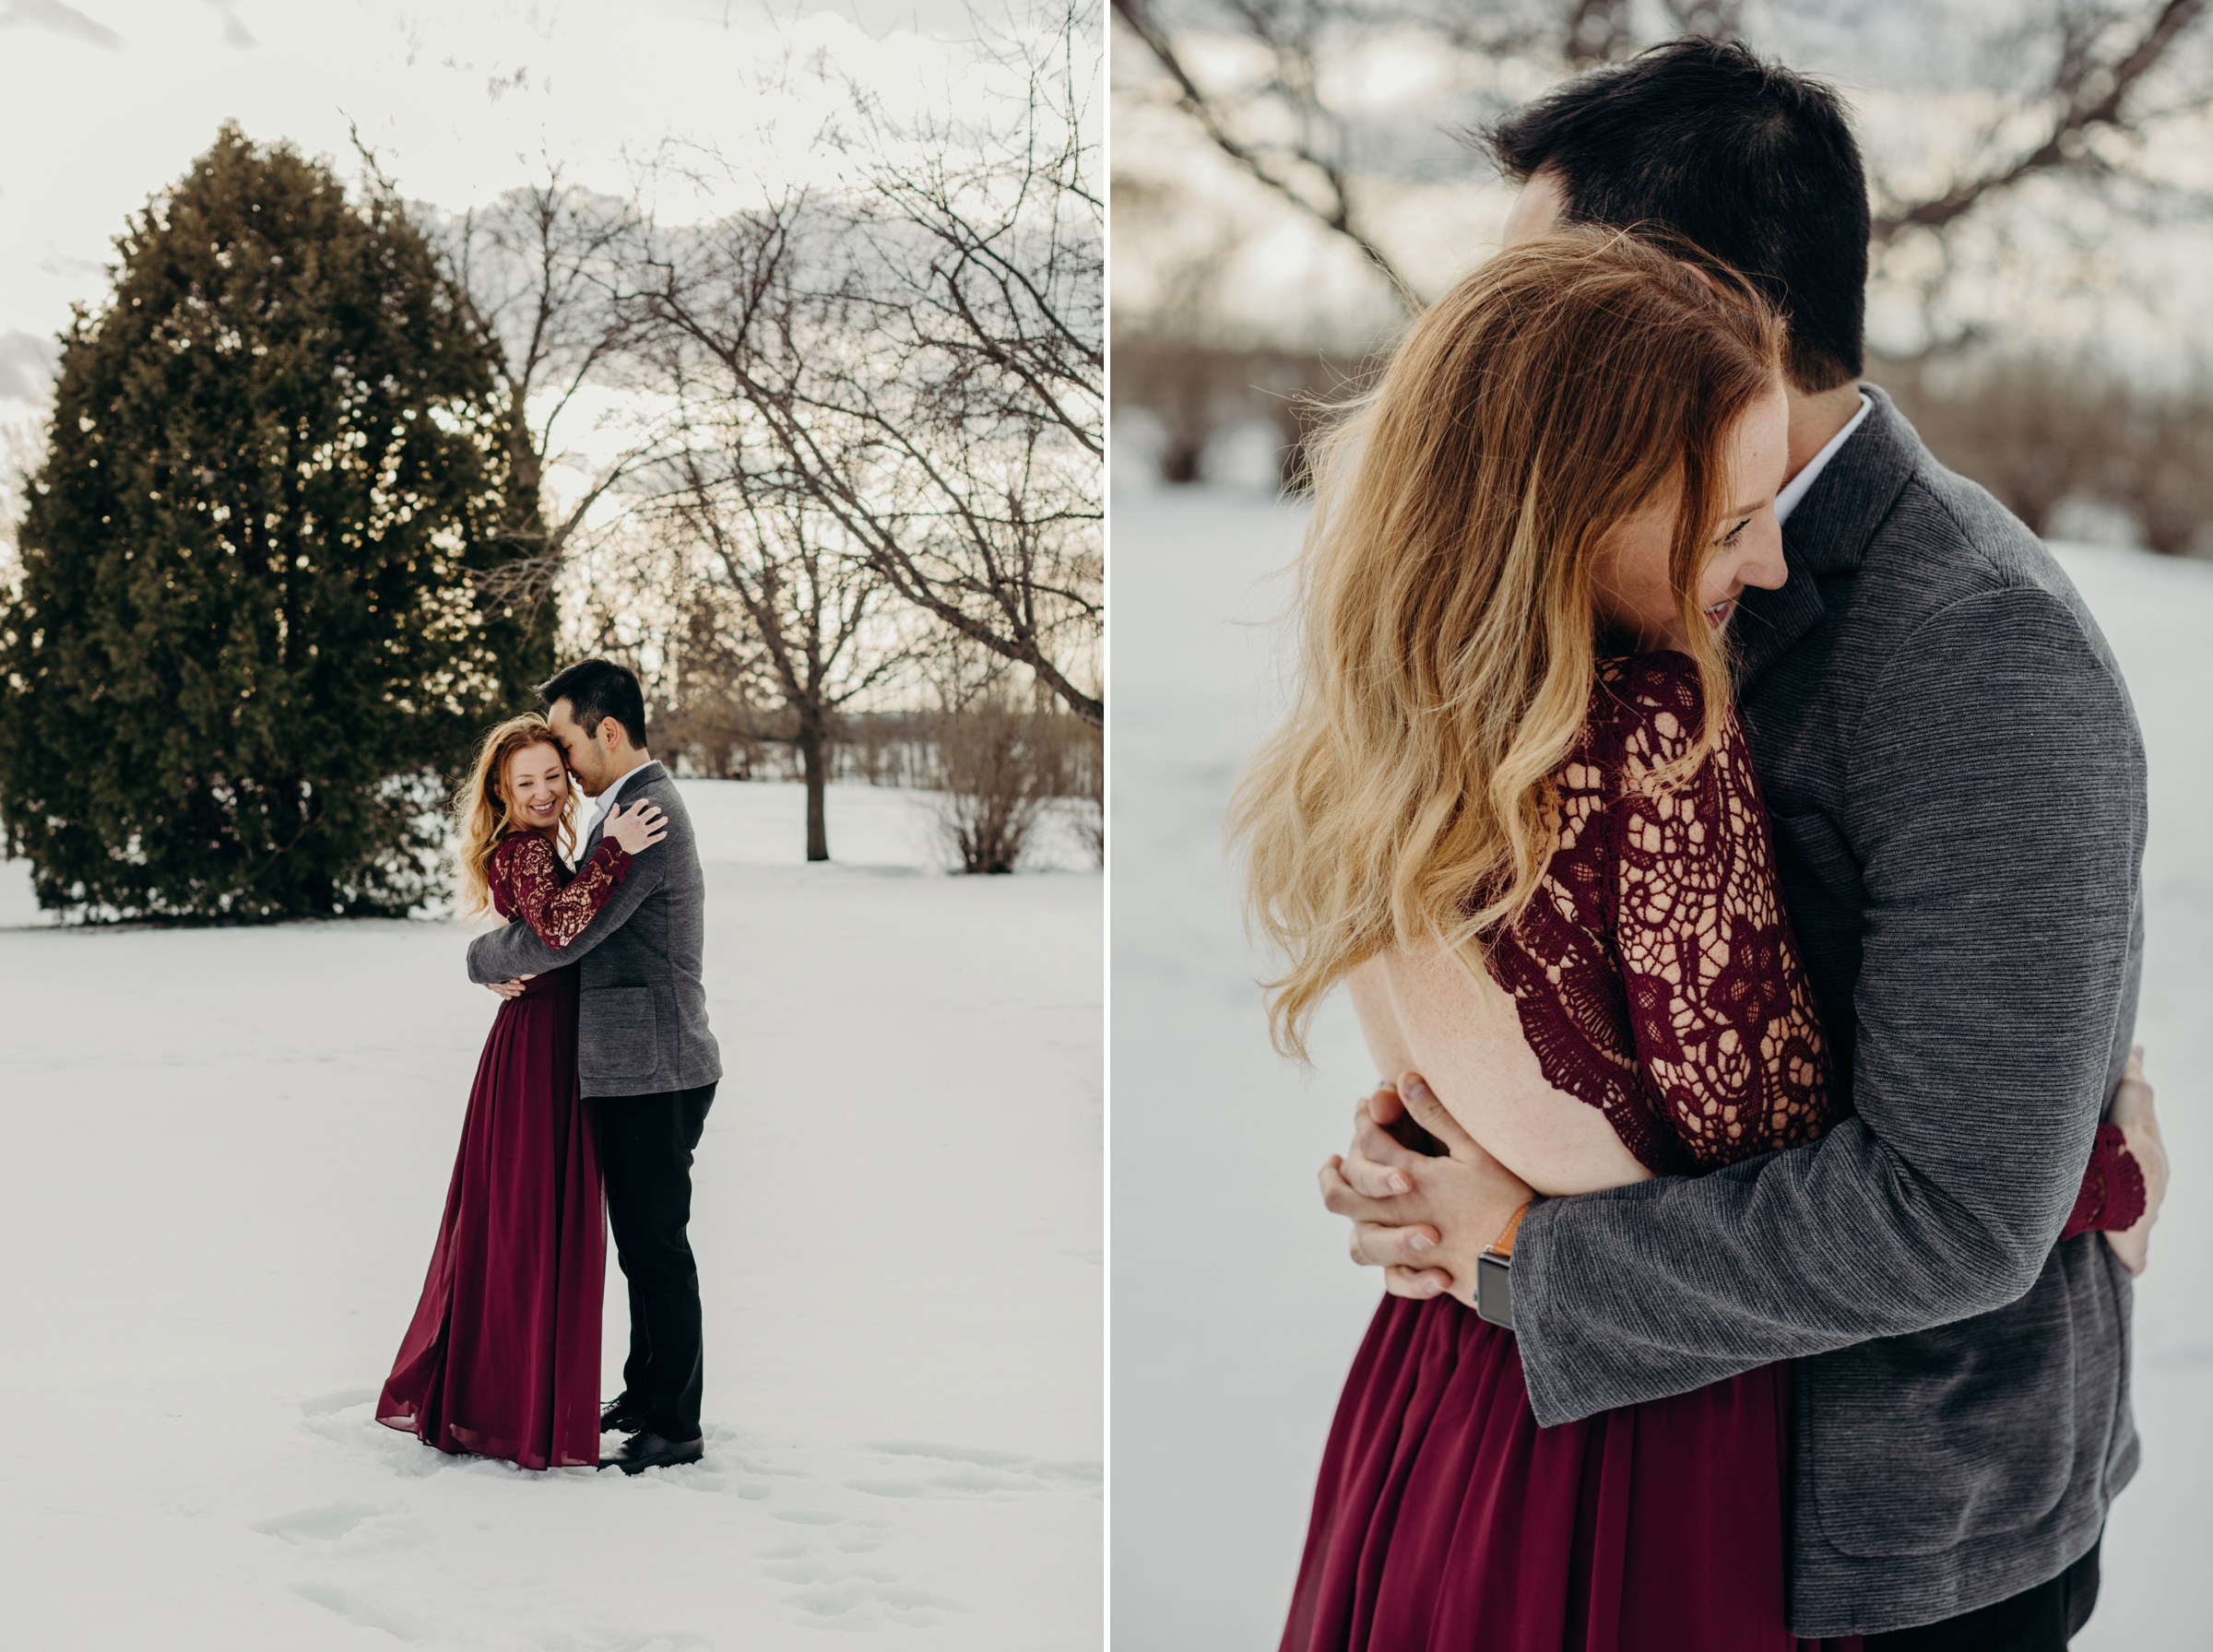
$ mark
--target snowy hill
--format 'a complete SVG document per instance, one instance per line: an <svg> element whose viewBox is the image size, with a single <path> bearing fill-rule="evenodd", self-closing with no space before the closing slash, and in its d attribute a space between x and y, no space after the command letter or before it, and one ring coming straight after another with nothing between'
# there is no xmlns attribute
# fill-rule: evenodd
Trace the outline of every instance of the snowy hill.
<svg viewBox="0 0 2213 1652"><path fill-rule="evenodd" d="M709 870L708 993L728 1071L698 1155L694 1229L706 1308L706 1463L636 1478L444 1457L369 1416L423 1279L475 1063L496 1004L462 974L463 929L427 920L184 931L0 928L10 1196L0 1207L0 1356L18 1443L0 1466L0 1544L11 1645L292 1652L384 1645L588 1652L822 1646L825 1629L1008 1652L1092 1644L1101 1611L1101 879L1086 870L976 879L943 876L915 794L840 785L829 803L834 864L805 867L798 787L684 782ZM610 1247L605 1393L616 1391L627 1322ZM1 868L6 926L31 916L14 867Z"/></svg>
<svg viewBox="0 0 2213 1652"><path fill-rule="evenodd" d="M1249 495L1190 492L1115 498L1116 675L1114 943L1114 1605L1118 1640L1155 1652L1270 1646L1281 1629L1326 1428L1344 1373L1381 1288L1375 1275L1345 1262L1343 1225L1319 1207L1314 1169L1345 1143L1352 1107L1373 1076L1348 1009L1333 1002L1316 1030L1316 1071L1306 1076L1271 1053L1220 840L1223 811L1237 769L1269 721L1275 639L1259 624L1290 601L1289 582L1268 578L1296 552L1298 516ZM2213 624L2213 565L2072 547L2061 553L2124 663L2150 751L2152 819L2147 873L2149 944L2140 1025L2177 1174L2136 1300L2135 1401L2146 1466L2116 1504L2104 1549L2105 1590L2080 1652L2196 1652L2205 1645L2195 1576L2213 1537L2213 794L2199 662Z"/></svg>

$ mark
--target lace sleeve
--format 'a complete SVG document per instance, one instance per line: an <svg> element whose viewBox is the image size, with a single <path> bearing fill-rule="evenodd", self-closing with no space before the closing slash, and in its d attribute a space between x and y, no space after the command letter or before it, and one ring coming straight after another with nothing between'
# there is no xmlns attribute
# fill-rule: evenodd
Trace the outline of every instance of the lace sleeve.
<svg viewBox="0 0 2213 1652"><path fill-rule="evenodd" d="M1691 1167L1653 1109L1639 1066L1622 977L1613 954L1607 893L1611 886L1610 800L1617 777L1603 755L1604 730L1588 721L1571 755L1554 774L1556 848L1536 897L1513 926L1487 940L1485 962L1494 980L1514 997L1522 1032L1548 1082L1599 1110L1631 1153L1655 1174L1676 1174Z"/></svg>
<svg viewBox="0 0 2213 1652"><path fill-rule="evenodd" d="M500 911L524 920L543 943L556 950L564 949L585 930L625 877L633 858L615 843L604 839L573 879L564 879L562 867L549 841L534 832L515 834L496 851L491 867L501 892Z"/></svg>
<svg viewBox="0 0 2213 1652"><path fill-rule="evenodd" d="M1657 1109L1693 1160L1705 1167L1814 1140L1841 1114L1816 1003L1782 906L1766 814L1741 728L1732 711L1720 746L1683 780L1669 782L1658 773L1693 749L1702 716L1696 676L1686 667L1639 664L1616 683L1621 791L1611 810L1614 935L1639 1067Z"/></svg>

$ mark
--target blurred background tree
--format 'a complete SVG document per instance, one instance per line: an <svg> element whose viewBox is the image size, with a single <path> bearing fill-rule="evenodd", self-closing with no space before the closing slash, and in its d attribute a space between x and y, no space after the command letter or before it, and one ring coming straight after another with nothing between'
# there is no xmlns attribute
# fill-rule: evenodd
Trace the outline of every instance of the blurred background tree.
<svg viewBox="0 0 2213 1652"><path fill-rule="evenodd" d="M1511 194L1479 148L1484 126L1565 77L1685 33L1734 38L1837 84L1855 108L1874 212L1869 376L1897 395L1941 458L1983 483L2040 532L2126 538L2168 551L2213 551L2213 381L2198 346L2213 323L2213 69L2207 0L2039 0L1995 9L1961 0L1114 0L1116 409L1130 464L1170 483L1279 469L1295 486L1308 398L1343 385L1403 319L1494 247Z"/></svg>
<svg viewBox="0 0 2213 1652"><path fill-rule="evenodd" d="M122 915L232 919L406 912L424 900L436 876L443 800L478 731L551 670L551 612L522 615L482 585L514 554L507 471L513 403L502 395L496 352L465 314L427 240L390 194L373 187L354 201L326 167L225 127L209 151L120 237L110 300L97 314L80 309L65 338L50 434L19 532L19 584L0 612L0 663L9 692L0 726L0 808L11 853L31 860L41 903Z"/></svg>

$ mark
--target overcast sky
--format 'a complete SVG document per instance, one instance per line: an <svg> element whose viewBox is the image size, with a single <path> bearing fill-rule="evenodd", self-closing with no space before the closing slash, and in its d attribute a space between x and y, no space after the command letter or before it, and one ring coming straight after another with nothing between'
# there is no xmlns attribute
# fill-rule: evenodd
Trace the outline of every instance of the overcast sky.
<svg viewBox="0 0 2213 1652"><path fill-rule="evenodd" d="M350 119L407 196L457 210L526 180L550 154L577 183L627 194L633 161L669 141L711 143L764 183L824 169L808 140L845 103L847 77L872 88L898 111L955 107L976 96L975 28L966 0L441 0L432 5L329 0L0 0L0 416L26 414L43 395L56 333L75 300L99 301L113 241L129 214L183 173L229 117L259 143L287 138L305 153L330 156L349 181L359 174L348 133ZM985 16L1005 17L1007 0L978 0ZM764 77L787 88L763 93Z"/></svg>

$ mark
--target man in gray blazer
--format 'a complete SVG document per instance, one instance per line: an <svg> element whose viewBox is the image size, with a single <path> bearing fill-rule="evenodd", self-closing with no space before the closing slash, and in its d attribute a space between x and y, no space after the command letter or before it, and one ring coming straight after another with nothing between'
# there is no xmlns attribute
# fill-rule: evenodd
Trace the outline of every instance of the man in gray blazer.
<svg viewBox="0 0 2213 1652"><path fill-rule="evenodd" d="M648 800L661 810L667 837L636 861L609 901L565 950L554 951L520 921L474 939L467 953L470 980L511 993L517 978L576 963L580 972L578 1060L581 1094L597 1101L602 1176L619 1263L627 1280L632 1328L623 1393L602 1412L602 1428L630 1435L612 1463L629 1472L701 1459L702 1324L696 1266L688 1240L692 1157L721 1074L718 1048L708 1026L702 973L704 884L689 815L666 769L649 756L643 694L635 674L619 664L595 659L568 667L538 690L574 781L598 805L579 854L590 855L611 808Z"/></svg>
<svg viewBox="0 0 2213 1652"><path fill-rule="evenodd" d="M1422 1296L1485 1272L1497 1288L1485 1313L1514 1326L1536 1420L1547 1425L1687 1390L1772 1361L1795 1360L1788 1612L1801 1637L1864 1635L1868 1652L1950 1646L2055 1652L2089 1614L2106 1509L2139 1461L2128 1401L2130 1273L2098 1233L2055 1245L2130 1052L2143 940L2144 749L2115 660L2077 593L2038 539L1981 489L1938 466L1884 393L1859 383L1868 218L1859 156L1834 95L1734 45L1686 41L1564 88L1501 124L1492 145L1523 188L1509 239L1573 220L1670 226L1763 283L1790 315L1791 483L1778 502L1791 577L1780 591L1746 590L1732 627L1741 709L1772 817L1783 891L1856 1114L1818 1142L1718 1171L1531 1205L1501 1261L1478 1265L1529 1193L1480 1154L1425 1159L1392 1139L1397 1100L1379 1096L1342 1167L1324 1167L1330 1208L1356 1220L1355 1255L1389 1268L1392 1291ZM1414 1116L1450 1130L1426 1086L1408 1084ZM1382 1198L1395 1172L1414 1191Z"/></svg>

